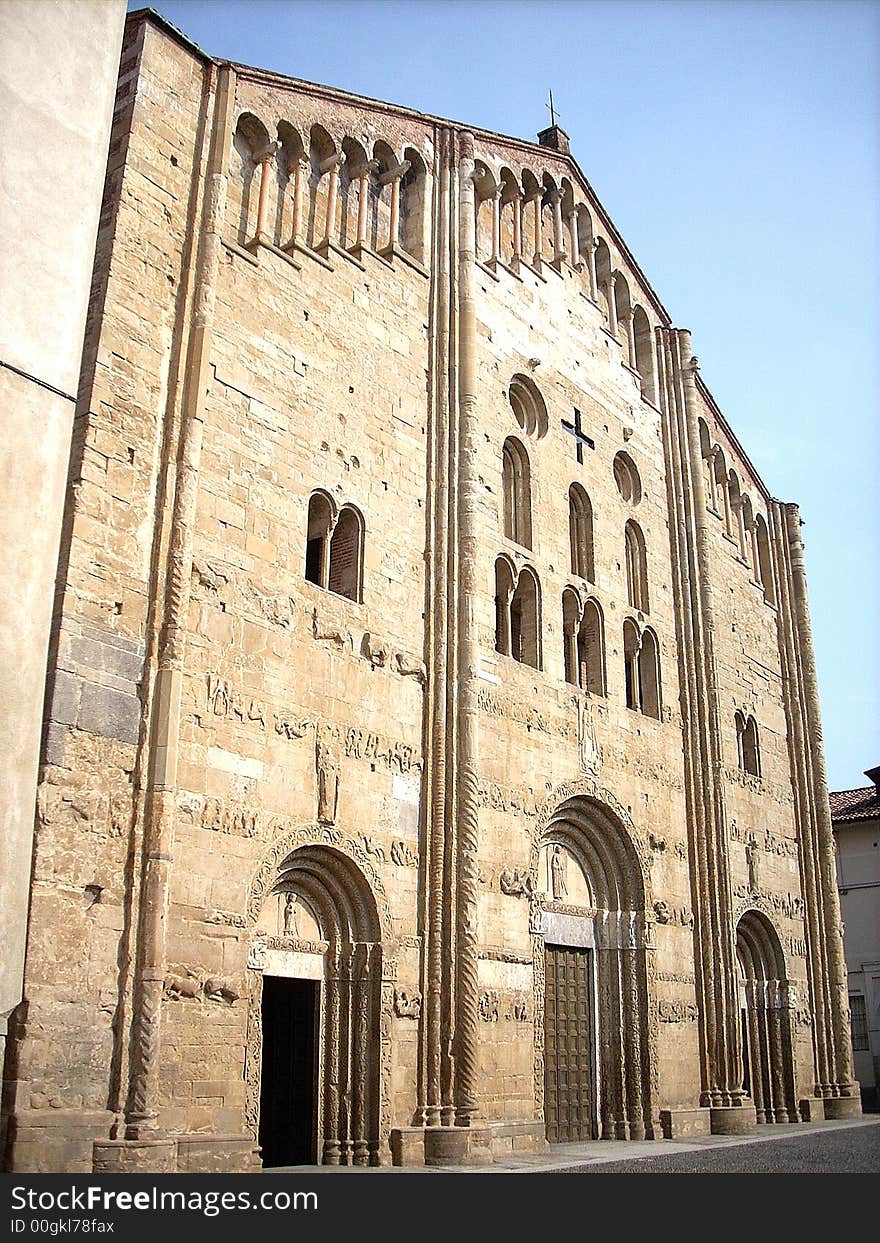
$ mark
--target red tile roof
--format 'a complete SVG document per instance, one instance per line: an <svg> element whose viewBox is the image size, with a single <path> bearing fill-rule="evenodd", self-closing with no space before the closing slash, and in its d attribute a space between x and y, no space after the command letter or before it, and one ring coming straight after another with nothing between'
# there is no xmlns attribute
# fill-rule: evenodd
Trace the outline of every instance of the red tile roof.
<svg viewBox="0 0 880 1243"><path fill-rule="evenodd" d="M880 818L880 791L876 785L855 789L829 792L832 819L834 823Z"/></svg>

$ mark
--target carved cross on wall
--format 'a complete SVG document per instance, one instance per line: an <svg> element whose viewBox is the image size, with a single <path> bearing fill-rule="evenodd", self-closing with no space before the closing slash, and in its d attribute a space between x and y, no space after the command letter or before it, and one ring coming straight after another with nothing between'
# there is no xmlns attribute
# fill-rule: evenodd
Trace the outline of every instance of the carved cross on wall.
<svg viewBox="0 0 880 1243"><path fill-rule="evenodd" d="M574 420L572 424L565 420L561 421L563 429L573 436L576 442L577 463L584 464L583 450L584 444L591 449L595 448L594 441L582 430L581 415L580 409L574 408Z"/></svg>

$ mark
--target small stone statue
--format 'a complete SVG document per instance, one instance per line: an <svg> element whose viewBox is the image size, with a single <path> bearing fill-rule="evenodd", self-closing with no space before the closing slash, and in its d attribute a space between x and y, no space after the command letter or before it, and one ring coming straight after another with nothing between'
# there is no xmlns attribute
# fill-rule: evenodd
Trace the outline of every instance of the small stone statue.
<svg viewBox="0 0 880 1243"><path fill-rule="evenodd" d="M567 888L565 876L565 856L562 851L562 847L557 844L554 848L551 860L551 887L554 900L564 899L567 895Z"/></svg>
<svg viewBox="0 0 880 1243"><path fill-rule="evenodd" d="M283 931L285 935L289 935L298 936L298 913L296 903L296 895L292 892L288 892L285 898L283 914Z"/></svg>
<svg viewBox="0 0 880 1243"><path fill-rule="evenodd" d="M316 743L316 758L318 805L318 821L322 824L334 824L336 819L338 796L339 774L338 762L329 744L318 739Z"/></svg>
<svg viewBox="0 0 880 1243"><path fill-rule="evenodd" d="M758 866L759 864L759 850L756 840L752 834L746 847L746 858L748 869L748 883L750 892L757 892L759 888Z"/></svg>

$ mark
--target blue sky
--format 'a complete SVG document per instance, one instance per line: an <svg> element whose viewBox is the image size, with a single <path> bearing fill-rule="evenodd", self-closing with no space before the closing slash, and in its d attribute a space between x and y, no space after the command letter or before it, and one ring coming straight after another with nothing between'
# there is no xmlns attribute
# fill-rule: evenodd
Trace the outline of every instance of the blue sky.
<svg viewBox="0 0 880 1243"><path fill-rule="evenodd" d="M530 139L547 123L549 87L579 163L677 325L690 328L705 380L774 496L801 503L831 788L864 785L863 769L880 763L880 646L873 637L880 613L877 536L880 525L880 420L878 416L880 309L877 282L880 83L880 3L761 0L445 0L302 0L157 0L154 7L210 53Z"/></svg>

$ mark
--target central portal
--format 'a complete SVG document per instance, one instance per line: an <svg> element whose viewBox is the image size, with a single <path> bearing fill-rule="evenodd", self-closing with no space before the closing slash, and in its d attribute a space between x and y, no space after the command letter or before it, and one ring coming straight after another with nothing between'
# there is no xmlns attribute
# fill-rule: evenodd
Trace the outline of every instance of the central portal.
<svg viewBox="0 0 880 1243"><path fill-rule="evenodd" d="M316 1033L319 983L310 980L267 976L263 980L262 1009L263 1036L259 1139L264 1168L316 1163Z"/></svg>
<svg viewBox="0 0 880 1243"><path fill-rule="evenodd" d="M547 1140L552 1143L574 1142L598 1137L594 1091L592 1035L594 1022L591 951L584 948L573 948L547 944L545 950L545 1113Z"/></svg>

